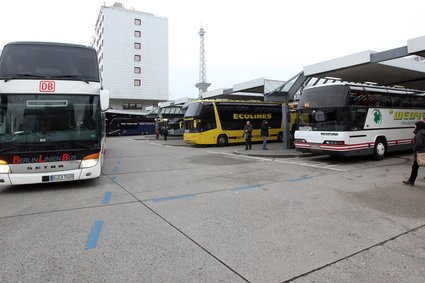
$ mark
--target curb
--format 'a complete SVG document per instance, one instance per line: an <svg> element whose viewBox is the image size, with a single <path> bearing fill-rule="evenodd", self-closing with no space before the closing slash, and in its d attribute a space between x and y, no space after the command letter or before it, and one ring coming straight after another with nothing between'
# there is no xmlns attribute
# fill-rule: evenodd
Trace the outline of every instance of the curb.
<svg viewBox="0 0 425 283"><path fill-rule="evenodd" d="M273 158L301 158L314 156L314 154L310 153L293 152L283 153L285 152L280 153L280 152L256 153L257 152L248 153L237 151L232 152L237 155L249 156L256 157L263 157L268 158L266 157Z"/></svg>

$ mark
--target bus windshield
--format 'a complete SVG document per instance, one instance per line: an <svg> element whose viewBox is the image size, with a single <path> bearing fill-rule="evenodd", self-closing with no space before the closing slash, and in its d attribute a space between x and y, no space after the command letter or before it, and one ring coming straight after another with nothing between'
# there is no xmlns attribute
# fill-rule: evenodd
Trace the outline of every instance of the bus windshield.
<svg viewBox="0 0 425 283"><path fill-rule="evenodd" d="M348 107L347 102L347 98L350 88L345 85L331 85L327 86L323 86L310 88L304 90L298 105L298 130L319 131L346 131L363 129L364 123L368 109Z"/></svg>
<svg viewBox="0 0 425 283"><path fill-rule="evenodd" d="M367 113L367 109L363 108L341 107L336 108L307 109L298 110L298 130L319 131L350 131L363 129Z"/></svg>
<svg viewBox="0 0 425 283"><path fill-rule="evenodd" d="M308 88L303 91L302 95L298 104L298 109L309 108L337 107L342 107L346 105L347 95L350 87L343 85L330 85L328 86L324 86L318 87Z"/></svg>
<svg viewBox="0 0 425 283"><path fill-rule="evenodd" d="M189 133L193 133L207 131L213 129L217 127L215 119L213 103L211 102L206 102L202 103L200 102L196 102L190 104L185 114L184 118L191 118L191 120L186 120L185 124L185 128Z"/></svg>
<svg viewBox="0 0 425 283"><path fill-rule="evenodd" d="M100 114L99 97L90 95L62 95L48 96L33 94L24 94L20 95L12 94L0 94L0 151L17 152L44 150L91 149L99 147L100 141L99 135L100 131L101 123L98 118Z"/></svg>
<svg viewBox="0 0 425 283"><path fill-rule="evenodd" d="M196 117L200 115L202 109L203 103L199 102L194 102L189 105L187 110L184 116L187 117Z"/></svg>
<svg viewBox="0 0 425 283"><path fill-rule="evenodd" d="M0 61L0 79L8 80L13 79L36 79L43 78L65 80L76 80L96 82L100 82L96 52L94 49L70 45L39 44L11 43L4 47Z"/></svg>

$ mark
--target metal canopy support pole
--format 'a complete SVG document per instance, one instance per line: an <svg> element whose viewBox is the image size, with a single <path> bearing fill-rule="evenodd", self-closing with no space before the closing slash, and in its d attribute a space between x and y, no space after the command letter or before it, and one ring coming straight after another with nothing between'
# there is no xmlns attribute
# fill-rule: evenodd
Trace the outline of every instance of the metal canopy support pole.
<svg viewBox="0 0 425 283"><path fill-rule="evenodd" d="M284 102L282 108L284 130L283 143L283 148L285 149L289 149L290 147L290 141L291 137L290 135L290 131L289 106L289 102L303 85L308 78L304 76L304 72L301 72L298 77L287 92L283 92L284 98Z"/></svg>
<svg viewBox="0 0 425 283"><path fill-rule="evenodd" d="M283 134L283 149L289 149L290 147L290 131L289 127L290 123L289 114L289 107L288 103L289 101L288 97L288 93L284 93L283 95L282 114L282 124L284 125Z"/></svg>

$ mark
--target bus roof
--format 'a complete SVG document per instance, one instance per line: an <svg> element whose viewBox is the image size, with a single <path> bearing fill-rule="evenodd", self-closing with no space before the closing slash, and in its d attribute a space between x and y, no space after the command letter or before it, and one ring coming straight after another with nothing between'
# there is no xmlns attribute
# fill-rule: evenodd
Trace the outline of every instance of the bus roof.
<svg viewBox="0 0 425 283"><path fill-rule="evenodd" d="M77 48L94 49L93 47L89 46L82 45L78 44L65 43L53 42L48 42L30 41L17 41L15 42L11 42L7 43L4 47L8 46L9 45L38 45L57 46L72 47Z"/></svg>
<svg viewBox="0 0 425 283"><path fill-rule="evenodd" d="M309 86L304 89L304 90L309 89L326 87L335 86L346 86L351 89L360 88L372 90L372 89L377 90L384 90L396 92L400 93L410 93L408 94L417 93L423 93L423 91L414 89L399 88L393 87L383 86L370 84L366 84L347 82L333 82L335 83L331 83L313 86Z"/></svg>
<svg viewBox="0 0 425 283"><path fill-rule="evenodd" d="M190 103L197 102L205 102L224 103L244 103L248 104L253 103L259 104L258 103L268 104L272 103L275 104L281 104L281 102L267 102L259 100L237 100L219 99L200 99L192 102Z"/></svg>

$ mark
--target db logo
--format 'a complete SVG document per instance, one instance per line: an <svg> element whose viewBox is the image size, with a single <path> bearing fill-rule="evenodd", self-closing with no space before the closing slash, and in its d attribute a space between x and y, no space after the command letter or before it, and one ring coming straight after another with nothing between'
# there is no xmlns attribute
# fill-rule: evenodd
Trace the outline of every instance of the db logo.
<svg viewBox="0 0 425 283"><path fill-rule="evenodd" d="M40 81L39 88L39 92L55 92L55 81Z"/></svg>

